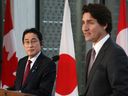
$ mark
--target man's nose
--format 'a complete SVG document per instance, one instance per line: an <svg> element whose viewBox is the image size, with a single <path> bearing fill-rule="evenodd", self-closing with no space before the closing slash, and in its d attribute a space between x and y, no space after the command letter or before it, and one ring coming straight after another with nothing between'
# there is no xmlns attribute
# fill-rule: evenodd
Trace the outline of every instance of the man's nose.
<svg viewBox="0 0 128 96"><path fill-rule="evenodd" d="M84 24L82 27L83 32L84 31L88 31L89 29L88 25Z"/></svg>
<svg viewBox="0 0 128 96"><path fill-rule="evenodd" d="M30 47L33 46L32 42L29 42L28 46Z"/></svg>

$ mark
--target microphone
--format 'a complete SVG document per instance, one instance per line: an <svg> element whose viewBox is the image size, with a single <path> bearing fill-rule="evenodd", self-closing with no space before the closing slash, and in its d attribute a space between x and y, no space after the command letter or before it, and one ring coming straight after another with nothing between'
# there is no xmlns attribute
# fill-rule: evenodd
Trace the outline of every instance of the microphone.
<svg viewBox="0 0 128 96"><path fill-rule="evenodd" d="M56 56L53 56L51 60L54 62L57 62L59 59L59 55L54 55Z"/></svg>

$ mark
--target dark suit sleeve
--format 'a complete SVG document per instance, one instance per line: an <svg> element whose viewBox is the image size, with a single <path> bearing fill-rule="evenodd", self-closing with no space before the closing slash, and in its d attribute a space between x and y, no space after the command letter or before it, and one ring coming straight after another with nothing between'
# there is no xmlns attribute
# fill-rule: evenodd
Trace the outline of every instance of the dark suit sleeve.
<svg viewBox="0 0 128 96"><path fill-rule="evenodd" d="M109 81L111 85L112 90L112 94L109 96L128 96L128 58L124 52L125 51L119 50L117 52L115 48L115 51L109 53L111 54L108 61L106 62L108 62L107 69Z"/></svg>

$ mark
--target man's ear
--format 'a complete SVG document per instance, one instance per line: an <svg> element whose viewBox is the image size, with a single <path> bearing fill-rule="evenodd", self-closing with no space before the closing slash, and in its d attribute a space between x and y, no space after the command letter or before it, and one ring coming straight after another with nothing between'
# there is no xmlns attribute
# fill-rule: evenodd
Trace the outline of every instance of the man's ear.
<svg viewBox="0 0 128 96"><path fill-rule="evenodd" d="M40 41L40 44L42 48L43 46L43 41Z"/></svg>
<svg viewBox="0 0 128 96"><path fill-rule="evenodd" d="M107 24L103 27L104 29L105 31L108 26L108 24Z"/></svg>

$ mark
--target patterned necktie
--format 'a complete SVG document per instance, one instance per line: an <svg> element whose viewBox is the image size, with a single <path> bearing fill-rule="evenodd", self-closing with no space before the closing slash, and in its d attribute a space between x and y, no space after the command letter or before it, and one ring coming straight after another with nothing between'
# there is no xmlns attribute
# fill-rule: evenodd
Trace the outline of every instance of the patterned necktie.
<svg viewBox="0 0 128 96"><path fill-rule="evenodd" d="M94 47L91 52L90 63L89 62L88 73L88 77L89 75L89 74L94 62L96 53L94 49Z"/></svg>
<svg viewBox="0 0 128 96"><path fill-rule="evenodd" d="M25 82L30 70L30 66L32 62L33 61L29 60L27 62L27 67L25 68L23 81L22 84L22 86Z"/></svg>

